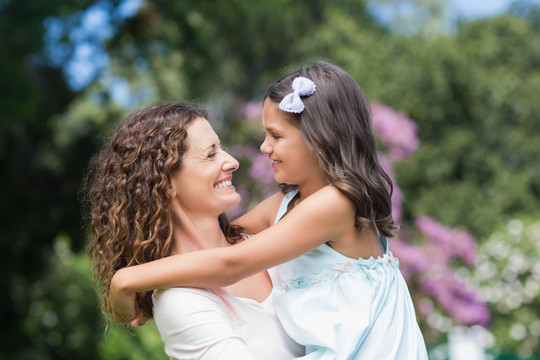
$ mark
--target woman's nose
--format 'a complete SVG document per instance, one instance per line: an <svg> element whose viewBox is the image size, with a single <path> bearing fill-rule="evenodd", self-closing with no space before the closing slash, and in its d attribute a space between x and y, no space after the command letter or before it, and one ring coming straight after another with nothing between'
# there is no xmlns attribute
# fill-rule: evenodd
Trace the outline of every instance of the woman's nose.
<svg viewBox="0 0 540 360"><path fill-rule="evenodd" d="M225 153L226 155L225 162L224 160L223 167L223 171L226 172L232 172L238 169L239 166L239 162L231 155L227 153Z"/></svg>

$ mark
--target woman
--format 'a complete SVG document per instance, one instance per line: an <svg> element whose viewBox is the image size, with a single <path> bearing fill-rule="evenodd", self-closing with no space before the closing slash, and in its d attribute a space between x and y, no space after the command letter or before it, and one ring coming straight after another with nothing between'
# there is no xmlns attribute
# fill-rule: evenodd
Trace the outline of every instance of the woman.
<svg viewBox="0 0 540 360"><path fill-rule="evenodd" d="M105 146L92 163L93 179L89 195L92 209L91 227L93 235L90 252L102 302L102 310L106 315L110 309L109 286L114 273L122 268L151 261L171 255L215 247L227 247L243 240L245 233L241 228L230 225L222 213L241 199L232 185L232 172L238 168L238 162L224 151L217 136L207 121L207 112L193 105L184 103L153 106L131 114L121 123ZM284 359L302 355L304 350L286 336L274 313L271 295L271 282L266 272L256 274L223 289L200 289L176 288L144 293L136 297L136 306L142 323L154 315L157 327L165 343L165 351L172 359Z"/></svg>

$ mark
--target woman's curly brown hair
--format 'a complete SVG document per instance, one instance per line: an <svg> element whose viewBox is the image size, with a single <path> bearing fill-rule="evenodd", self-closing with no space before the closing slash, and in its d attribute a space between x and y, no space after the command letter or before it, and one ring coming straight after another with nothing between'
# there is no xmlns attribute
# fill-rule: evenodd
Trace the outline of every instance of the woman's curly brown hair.
<svg viewBox="0 0 540 360"><path fill-rule="evenodd" d="M170 256L173 245L173 229L175 225L170 194L171 178L181 169L183 156L187 149L187 128L197 118L207 118L207 112L192 103L157 105L132 113L116 129L109 140L92 160L90 164L88 182L88 199L91 210L90 226L93 238L89 248L89 255L94 265L94 277L98 293L102 301L101 309L106 316L110 312L109 299L109 288L112 277L121 268L135 265ZM152 292L136 294L136 310L142 322L152 317ZM232 227L222 214L219 223L230 243L234 242L240 238L239 229Z"/></svg>

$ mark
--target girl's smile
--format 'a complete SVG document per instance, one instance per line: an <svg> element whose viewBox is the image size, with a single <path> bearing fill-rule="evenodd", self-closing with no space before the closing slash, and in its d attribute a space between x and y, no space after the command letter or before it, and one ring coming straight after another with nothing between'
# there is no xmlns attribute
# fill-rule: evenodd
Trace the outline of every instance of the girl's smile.
<svg viewBox="0 0 540 360"><path fill-rule="evenodd" d="M279 183L294 184L300 187L307 185L310 187L324 183L324 175L316 157L304 142L301 130L287 121L285 112L279 109L277 104L267 99L263 105L263 124L266 134L265 139L260 148L261 152L267 154L272 162L271 166L274 171L274 180Z"/></svg>
<svg viewBox="0 0 540 360"><path fill-rule="evenodd" d="M276 160L272 160L272 168L275 169L283 162Z"/></svg>

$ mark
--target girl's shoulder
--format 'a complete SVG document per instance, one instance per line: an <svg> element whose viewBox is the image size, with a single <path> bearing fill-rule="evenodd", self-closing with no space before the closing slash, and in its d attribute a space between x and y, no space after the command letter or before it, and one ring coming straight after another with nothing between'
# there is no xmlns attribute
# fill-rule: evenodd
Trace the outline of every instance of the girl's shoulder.
<svg viewBox="0 0 540 360"><path fill-rule="evenodd" d="M298 203L290 212L297 212L298 216L306 216L312 224L321 223L325 223L329 221L334 229L344 228L348 225L350 219L354 219L355 209L353 203L349 200L347 196L334 186L328 185L318 190Z"/></svg>
<svg viewBox="0 0 540 360"><path fill-rule="evenodd" d="M342 210L350 210L355 208L349 198L336 187L332 185L327 185L311 195L304 200L313 205L317 203L324 204L323 208L327 211Z"/></svg>

